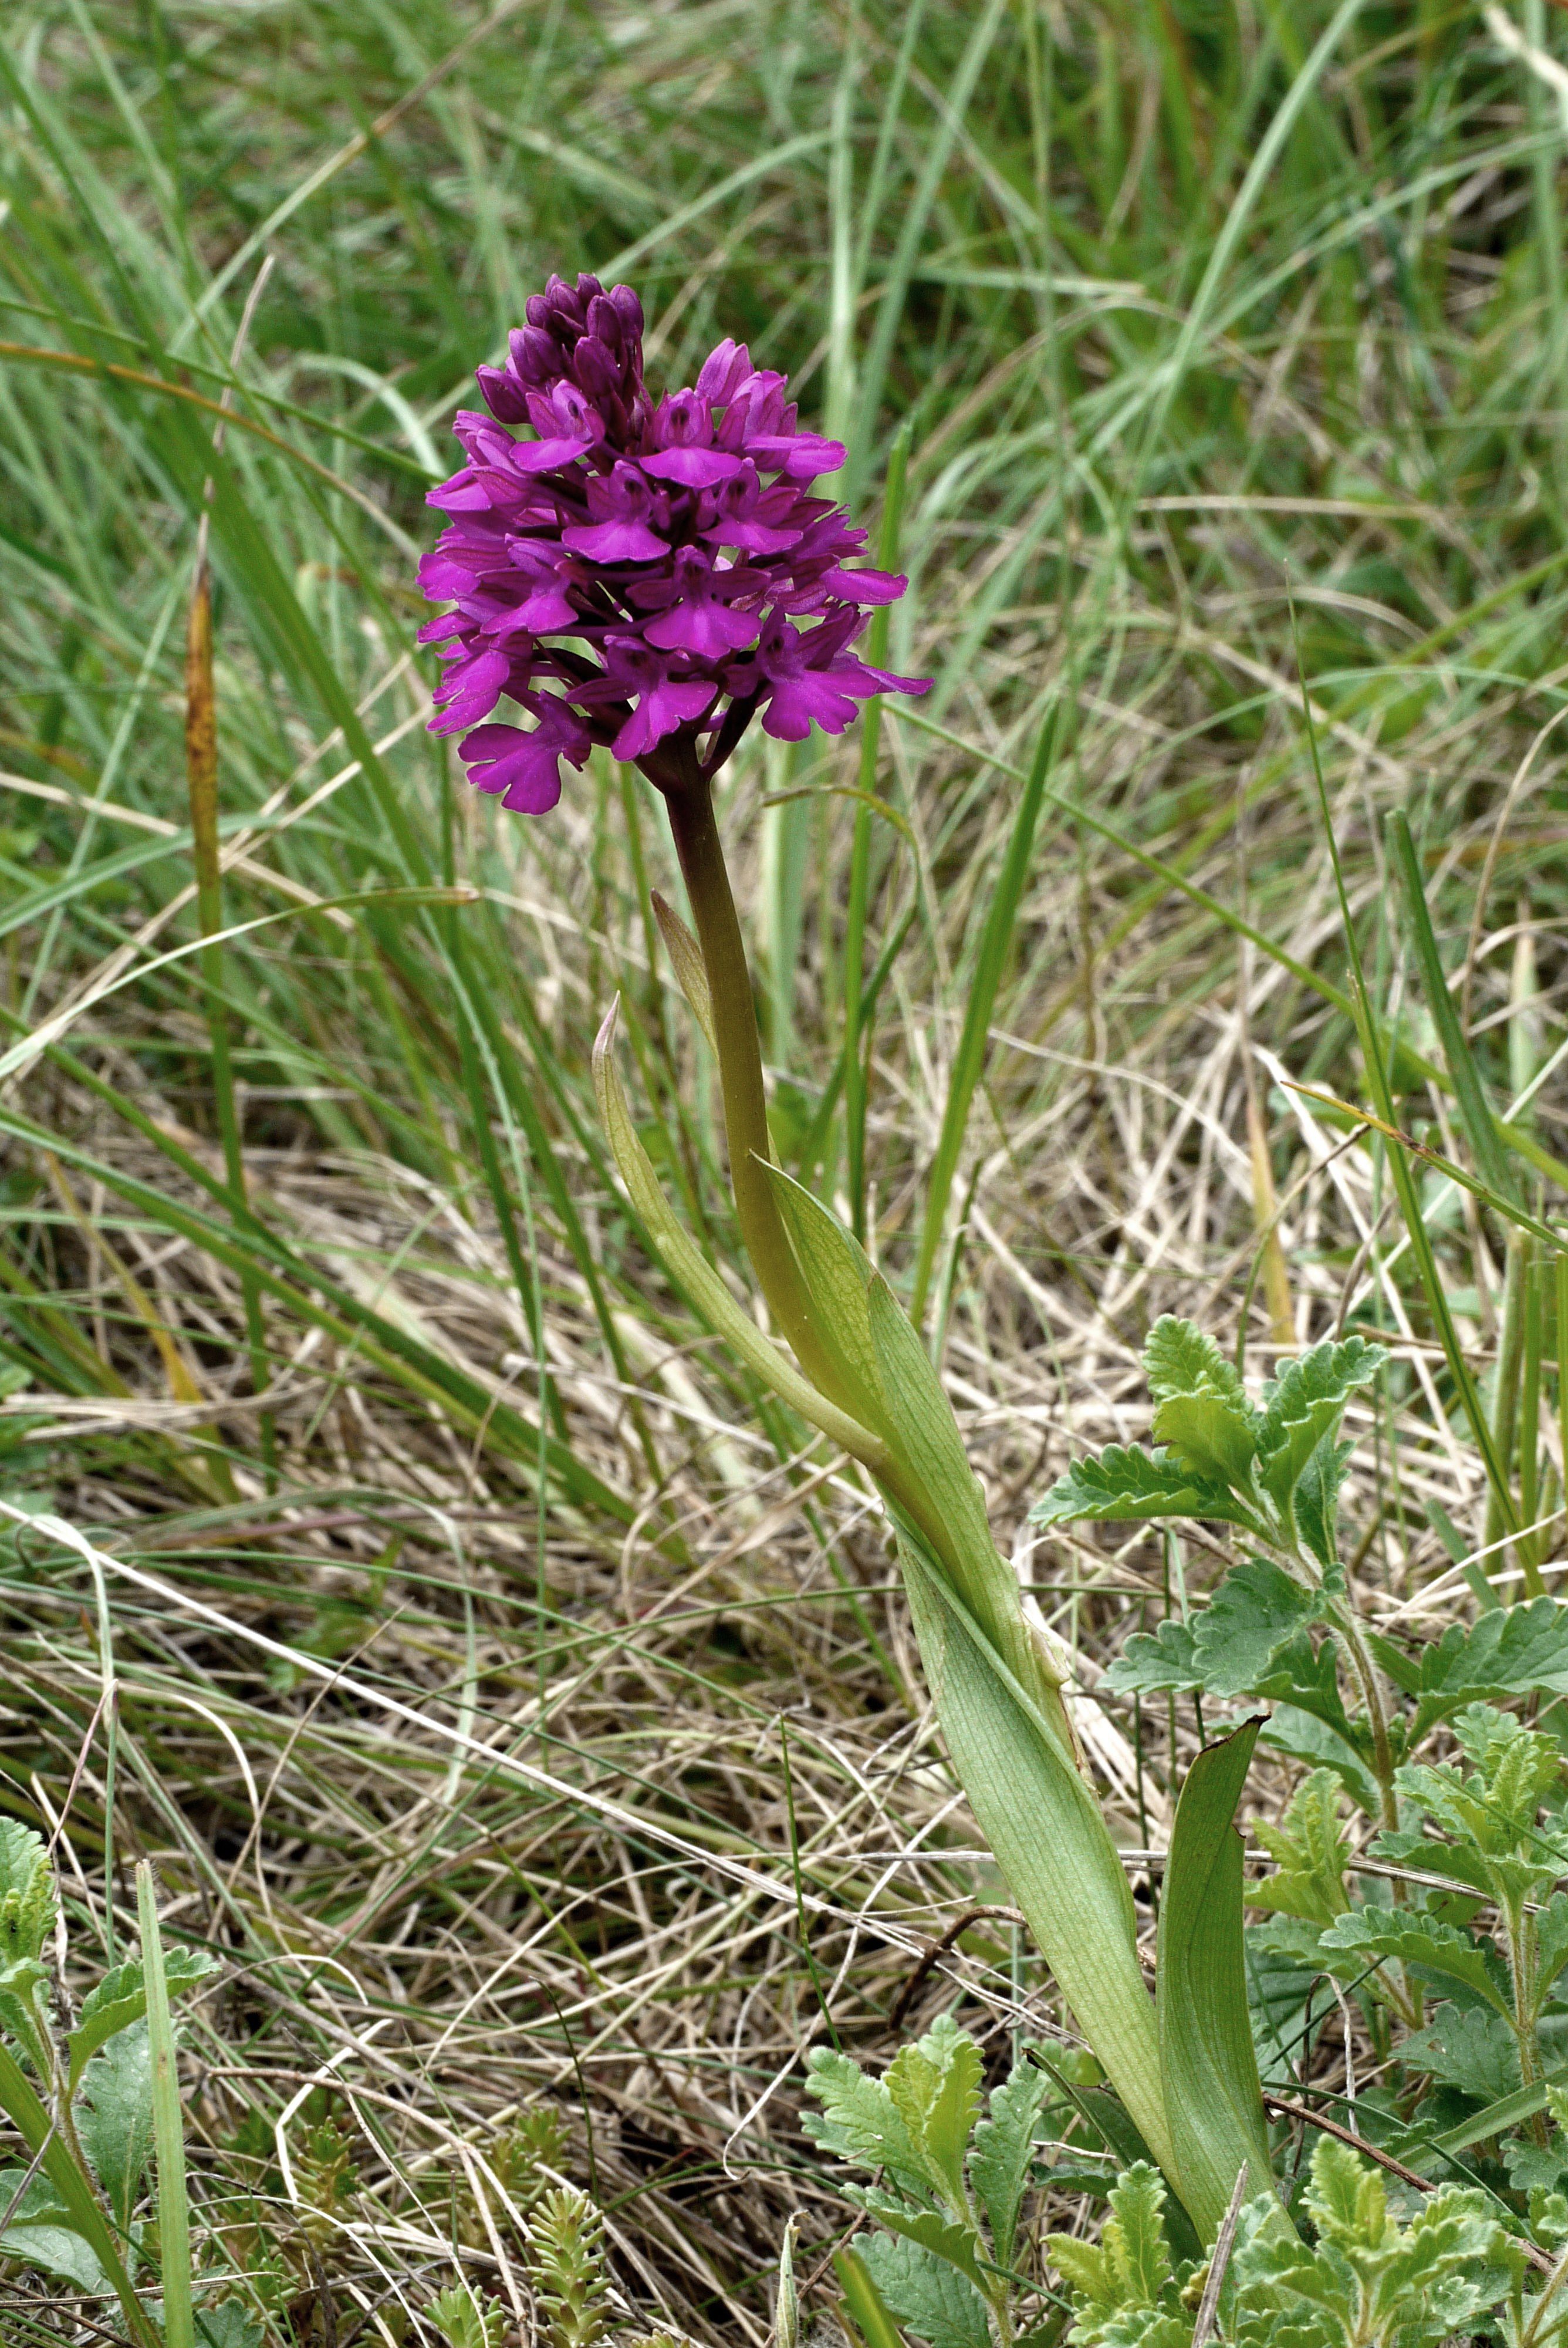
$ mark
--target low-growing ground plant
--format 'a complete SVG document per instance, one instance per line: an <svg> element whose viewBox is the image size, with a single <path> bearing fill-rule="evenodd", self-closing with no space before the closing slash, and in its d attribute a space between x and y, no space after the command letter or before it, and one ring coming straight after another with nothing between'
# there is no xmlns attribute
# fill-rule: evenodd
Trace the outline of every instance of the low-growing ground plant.
<svg viewBox="0 0 1568 2348"><path fill-rule="evenodd" d="M1550 2080L1568 2049L1568 1851L1567 1611L1545 1595L1511 1607L1496 1601L1419 1646L1357 1618L1342 1562L1337 1498L1352 1448L1340 1431L1350 1396L1378 1374L1380 1354L1359 1337L1321 1346L1291 1364L1255 1404L1216 1347L1189 1323L1158 1322L1145 1349L1156 1449L1114 1447L1072 1466L1033 1510L1037 1524L1183 1519L1226 1524L1258 1552L1228 1568L1204 1602L1129 1638L1107 1673L1107 1687L1135 1699L1200 1697L1210 1728L1241 1709L1267 1714L1262 1743L1309 1766L1281 1819L1251 1829L1276 1868L1247 1888L1248 1905L1267 1914L1247 1931L1249 1983L1265 2076L1287 2082L1329 2005L1322 1986L1336 1983L1359 2005L1380 2065L1379 2083L1356 2099L1357 2119L1419 2166L1442 2168L1442 2150L1535 2195L1568 2181L1549 2140ZM1508 1704L1540 1715L1532 1728Z"/></svg>
<svg viewBox="0 0 1568 2348"><path fill-rule="evenodd" d="M100 1976L64 2029L55 2008L61 1917L53 1870L42 1837L20 1821L0 1816L0 2110L32 2155L27 2167L0 2168L0 2259L13 2259L83 2291L115 2300L134 2348L188 2347L197 2338L208 2348L257 2348L261 2328L226 2287L215 2303L194 2304L187 2235L180 2106L174 2079L169 1997L201 1985L216 1968L205 1952L161 1946L148 1872L142 1881L143 1952ZM156 2157L158 2192L148 2201Z"/></svg>
<svg viewBox="0 0 1568 2348"><path fill-rule="evenodd" d="M1061 2095L1061 2048L1028 2047L985 2100L981 2050L953 2021L941 2020L874 2080L851 2058L819 2049L810 2063L810 2089L823 2109L807 2126L820 2146L876 2181L844 2188L872 2223L837 2262L848 2308L871 2331L882 2314L934 2348L1436 2348L1460 2335L1543 2347L1568 2329L1563 2268L1540 2279L1485 2189L1449 2183L1424 2196L1396 2187L1350 2147L1319 2137L1289 2219L1274 2192L1239 2194L1214 2251L1200 2252L1155 2167L1140 2161L1116 2174L1098 2237L1040 2231L1025 2221L1042 2187L1060 2186L1073 2156L1058 2133L1085 2116L1081 2099ZM1557 2200L1546 2229L1555 2241L1568 2236L1568 2201Z"/></svg>

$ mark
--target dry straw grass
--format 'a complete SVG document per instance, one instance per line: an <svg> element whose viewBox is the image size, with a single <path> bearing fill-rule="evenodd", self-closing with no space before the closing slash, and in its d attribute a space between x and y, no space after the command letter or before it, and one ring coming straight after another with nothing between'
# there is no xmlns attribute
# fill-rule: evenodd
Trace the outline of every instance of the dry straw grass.
<svg viewBox="0 0 1568 2348"><path fill-rule="evenodd" d="M417 501L420 438L548 261L651 243L638 272L676 376L731 324L806 371L807 398L917 418L908 521L917 589L897 664L938 679L925 722L889 718L878 785L904 829L877 827L873 947L912 913L878 1008L869 1116L873 1247L900 1277L908 1262L1017 783L1046 699L1078 712L1022 896L976 1096L941 1280L947 1377L994 1521L1074 1668L1088 1761L1131 1853L1156 1850L1192 1707L1132 1709L1095 1693L1128 1630L1213 1582L1219 1552L1152 1534L1032 1540L1031 1498L1079 1447L1145 1430L1137 1354L1162 1311L1183 1311L1230 1341L1244 1312L1250 1371L1352 1319L1387 1330L1409 1374L1356 1421L1356 1585L1373 1618L1449 1620L1460 1601L1425 1504L1481 1539L1481 1482L1409 1277L1381 1163L1313 1094L1359 1094L1348 1022L1212 901L1319 977L1342 982L1344 948L1305 747L1296 644L1313 684L1335 826L1380 995L1426 1041L1407 1002L1380 821L1415 811L1445 941L1500 1095L1536 1069L1561 1029L1560 288L1537 289L1520 223L1539 197L1535 85L1476 34L1434 32L1430 53L1363 30L1324 85L1234 253L1178 394L1160 369L1243 170L1225 146L1226 84L1194 82L1187 162L1143 31L1119 67L1120 10L1009 16L906 252L900 238L972 25L927 11L886 116L900 13L804 11L794 81L782 76L766 11L570 9L451 67L333 179L331 206L266 224L359 118L390 108L477 21L460 7L225 22L186 6L171 52L108 12L27 10L10 67L52 138L14 118L15 340L225 378L256 250L281 256L236 372L236 409L330 472L242 444L214 526L229 919L287 915L229 946L249 1212L272 1254L221 1190L202 989L191 961L149 966L193 932L183 808L179 636L210 417L105 377L77 387L15 360L4 388L15 450L3 623L16 691L7 750L5 1338L32 1382L0 1406L10 1505L76 1537L18 1526L1 1582L0 1779L7 1803L56 1834L78 1989L134 1928L133 1859L151 1855L169 1933L221 1949L231 1962L189 2028L189 2123L200 2218L304 2342L395 2337L461 2271L497 2291L528 2336L515 2121L548 2107L564 2132L545 2168L591 2190L605 2212L620 2306L641 2322L761 2344L785 2219L799 2211L809 2247L846 2217L798 2127L802 2054L828 2032L877 2064L954 1999L999 2058L1017 2027L1062 2027L934 1733L882 1532L857 1476L758 1398L692 1323L620 1205L591 1128L584 1054L608 998L624 990L637 1084L673 1132L666 1170L728 1264L710 1072L651 957L640 890L672 882L655 808L598 771L548 826L497 825L437 762L400 550L427 528ZM727 814L784 1128L805 1137L831 1061L858 748L746 746ZM1435 1224L1478 1367L1496 1326L1496 1236L1457 1199ZM843 91L858 187L891 123L862 283L835 204ZM0 2283L16 2340L81 2336L65 2302L18 2273ZM444 877L475 893L464 907L335 901ZM755 161L756 123L776 160L689 221L681 209ZM203 341L190 288L242 258ZM262 1281L267 1382L251 1377L247 1282ZM1055 183L1038 196L1039 110L1056 121ZM1549 1147L1568 1103L1551 1076L1534 1104ZM1213 179L1195 216L1180 200L1194 156ZM866 386L892 284L889 371ZM61 501L85 463L98 519ZM1435 1095L1412 1095L1411 1123L1441 1128ZM1270 1805L1286 1778L1261 1766L1251 1797Z"/></svg>

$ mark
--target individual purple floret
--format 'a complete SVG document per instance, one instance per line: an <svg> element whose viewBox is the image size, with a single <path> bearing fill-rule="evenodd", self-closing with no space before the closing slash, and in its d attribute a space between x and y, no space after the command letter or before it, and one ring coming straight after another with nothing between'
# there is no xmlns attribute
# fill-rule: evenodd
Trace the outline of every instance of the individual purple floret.
<svg viewBox="0 0 1568 2348"><path fill-rule="evenodd" d="M454 428L468 462L429 498L451 520L419 572L426 598L455 606L420 630L445 664L432 731L468 734L460 747L474 783L509 808L542 814L559 798L561 757L580 769L595 742L640 765L665 789L716 772L754 716L779 739L844 731L870 695L924 692L927 683L868 666L850 649L872 610L904 592L904 577L845 566L867 537L809 485L845 462L842 446L800 429L784 376L753 367L746 348L726 339L705 361L694 386L652 401L642 378L642 309L633 290L579 275L574 289L557 277L528 301L504 367L479 367L477 378L488 412L459 411ZM489 720L504 695L534 720L531 728Z"/></svg>

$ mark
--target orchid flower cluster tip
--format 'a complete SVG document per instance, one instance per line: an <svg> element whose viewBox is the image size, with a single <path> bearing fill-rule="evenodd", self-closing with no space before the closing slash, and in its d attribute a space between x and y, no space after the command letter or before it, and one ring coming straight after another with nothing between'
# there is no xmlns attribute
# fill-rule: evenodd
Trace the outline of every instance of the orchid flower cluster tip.
<svg viewBox="0 0 1568 2348"><path fill-rule="evenodd" d="M800 428L784 375L753 366L746 347L726 339L706 359L693 386L653 398L643 379L641 306L633 290L579 274L574 288L557 277L529 300L504 365L477 370L486 411L459 411L454 427L467 462L428 499L451 520L418 574L426 598L454 606L420 631L445 664L432 731L460 734L471 781L511 809L543 814L559 799L561 759L580 770L596 743L641 766L663 788L722 766L753 716L781 740L845 730L871 695L924 692L927 683L869 666L851 650L875 607L897 599L907 579L870 568L846 568L867 537L810 484L844 464L843 446ZM529 728L491 718L504 696L533 720Z"/></svg>

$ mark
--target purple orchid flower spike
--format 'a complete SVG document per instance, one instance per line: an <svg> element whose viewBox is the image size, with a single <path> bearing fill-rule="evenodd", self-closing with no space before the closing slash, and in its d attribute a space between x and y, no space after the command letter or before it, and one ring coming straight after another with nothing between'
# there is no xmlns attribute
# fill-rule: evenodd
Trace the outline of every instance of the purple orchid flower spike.
<svg viewBox="0 0 1568 2348"><path fill-rule="evenodd" d="M445 665L432 731L466 734L460 748L474 784L509 808L542 814L559 799L561 759L580 769L595 742L640 765L665 792L713 777L753 717L781 740L845 729L872 694L925 692L928 682L867 666L850 649L874 609L903 594L906 579L851 565L866 536L809 486L844 463L842 446L801 429L783 376L754 367L745 346L726 339L706 359L693 386L652 400L642 379L642 310L634 291L581 274L573 287L558 278L528 301L502 366L477 370L485 411L460 411L454 427L467 462L428 499L450 518L437 547L419 566L425 596L453 607L420 631ZM534 722L526 727L493 718L504 697Z"/></svg>

